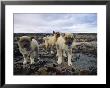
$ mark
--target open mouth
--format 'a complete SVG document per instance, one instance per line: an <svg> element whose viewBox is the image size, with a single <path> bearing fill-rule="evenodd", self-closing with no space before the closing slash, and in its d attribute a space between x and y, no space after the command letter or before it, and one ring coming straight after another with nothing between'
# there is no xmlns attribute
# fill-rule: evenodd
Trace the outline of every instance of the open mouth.
<svg viewBox="0 0 110 88"><path fill-rule="evenodd" d="M71 45L68 45L69 50L71 47Z"/></svg>
<svg viewBox="0 0 110 88"><path fill-rule="evenodd" d="M69 47L67 48L71 48L72 42L67 42L66 45Z"/></svg>
<svg viewBox="0 0 110 88"><path fill-rule="evenodd" d="M26 52L27 51L28 51L32 50L28 47L25 47Z"/></svg>
<svg viewBox="0 0 110 88"><path fill-rule="evenodd" d="M70 46L72 45L72 42L69 42L67 43L69 47Z"/></svg>

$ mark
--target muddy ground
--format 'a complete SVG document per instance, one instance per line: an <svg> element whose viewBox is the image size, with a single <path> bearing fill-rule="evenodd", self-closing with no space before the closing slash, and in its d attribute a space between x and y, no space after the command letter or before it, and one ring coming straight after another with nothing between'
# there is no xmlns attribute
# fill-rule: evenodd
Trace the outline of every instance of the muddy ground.
<svg viewBox="0 0 110 88"><path fill-rule="evenodd" d="M42 38L45 36L50 35L52 34L24 34L16 33L18 34L14 34L14 65L13 70L14 68L14 75L97 75L97 34L93 33L79 33L74 34L76 39L75 42L75 47L73 47L73 54L72 61L73 65L72 66L68 66L67 63L67 58L65 58L63 59L63 63L60 65L57 64L56 49L54 49L54 54L50 54L50 50L46 51L41 45L39 48L39 59L35 60L36 62L35 64L31 65L29 64L23 65L23 59L22 55L19 51L16 38L22 36L22 35L33 36L35 37L39 44L42 44L43 42Z"/></svg>

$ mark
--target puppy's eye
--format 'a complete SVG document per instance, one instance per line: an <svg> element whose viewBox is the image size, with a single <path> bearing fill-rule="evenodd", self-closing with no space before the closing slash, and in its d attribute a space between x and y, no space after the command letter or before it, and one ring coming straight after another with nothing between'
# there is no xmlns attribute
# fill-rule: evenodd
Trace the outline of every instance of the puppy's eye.
<svg viewBox="0 0 110 88"><path fill-rule="evenodd" d="M74 40L74 37L72 37L72 40Z"/></svg>
<svg viewBox="0 0 110 88"><path fill-rule="evenodd" d="M64 38L67 40L67 37Z"/></svg>
<svg viewBox="0 0 110 88"><path fill-rule="evenodd" d="M72 37L69 39L74 39Z"/></svg>

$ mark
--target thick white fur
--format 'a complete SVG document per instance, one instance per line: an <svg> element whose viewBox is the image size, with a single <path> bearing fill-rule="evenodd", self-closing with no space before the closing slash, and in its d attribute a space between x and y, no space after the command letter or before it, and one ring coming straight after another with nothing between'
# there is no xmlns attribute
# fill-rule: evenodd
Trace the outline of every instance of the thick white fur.
<svg viewBox="0 0 110 88"><path fill-rule="evenodd" d="M45 42L45 45L46 49L50 47L51 49L51 53L53 53L52 49L56 42L56 37L54 36L48 36L43 38Z"/></svg>
<svg viewBox="0 0 110 88"><path fill-rule="evenodd" d="M65 40L64 37L60 36L57 41L56 44L57 53L58 59L57 63L60 64L62 63L63 56L64 58L66 56L65 51L67 53L68 61L68 65L71 66L72 64L71 60L72 58L72 47L74 46L71 46L71 48L67 48L69 47L65 44ZM70 36L68 35L72 36L72 34L70 33L66 35ZM72 45L73 45L73 44L72 43Z"/></svg>
<svg viewBox="0 0 110 88"><path fill-rule="evenodd" d="M31 64L35 63L34 60L34 59L36 56L38 60L38 53L39 47L38 42L34 39L32 39L31 44L31 46L32 52L30 56Z"/></svg>
<svg viewBox="0 0 110 88"><path fill-rule="evenodd" d="M35 58L38 58L38 51L39 47L38 42L34 39L32 39L31 42L31 51L26 51L23 47L22 49L20 45L18 41L18 44L20 53L23 55L24 59L23 64L26 64L28 60L29 58L30 60L31 65L32 64L36 63L34 61ZM26 36L21 36L24 37L28 37ZM27 55L29 57L24 56Z"/></svg>

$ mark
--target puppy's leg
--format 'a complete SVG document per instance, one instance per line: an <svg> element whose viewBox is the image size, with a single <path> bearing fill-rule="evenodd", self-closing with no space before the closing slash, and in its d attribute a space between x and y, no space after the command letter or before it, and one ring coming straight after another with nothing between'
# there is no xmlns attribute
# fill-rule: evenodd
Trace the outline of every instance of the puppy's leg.
<svg viewBox="0 0 110 88"><path fill-rule="evenodd" d="M23 63L24 65L27 64L28 56L29 55L25 54L23 56L24 60Z"/></svg>
<svg viewBox="0 0 110 88"><path fill-rule="evenodd" d="M44 48L46 53L48 53L48 49L49 45L47 44L46 43Z"/></svg>
<svg viewBox="0 0 110 88"><path fill-rule="evenodd" d="M47 43L45 46L46 52L49 46Z"/></svg>
<svg viewBox="0 0 110 88"><path fill-rule="evenodd" d="M58 59L57 63L60 64L62 63L62 50L58 50Z"/></svg>
<svg viewBox="0 0 110 88"><path fill-rule="evenodd" d="M63 56L66 57L67 57L65 50L63 50Z"/></svg>
<svg viewBox="0 0 110 88"><path fill-rule="evenodd" d="M37 60L34 61L36 62L40 59L39 56L39 47L36 47L35 52L35 57L33 57Z"/></svg>
<svg viewBox="0 0 110 88"><path fill-rule="evenodd" d="M71 66L72 64L71 60L72 58L72 50L69 50L68 53L68 65Z"/></svg>
<svg viewBox="0 0 110 88"><path fill-rule="evenodd" d="M56 55L58 58L60 51L59 47L60 49L59 45L56 44L56 52L57 50L56 54L57 53Z"/></svg>
<svg viewBox="0 0 110 88"><path fill-rule="evenodd" d="M31 53L30 58L30 64L34 64L36 62L34 60L36 53L35 51Z"/></svg>
<svg viewBox="0 0 110 88"><path fill-rule="evenodd" d="M56 58L58 55L58 48L57 51Z"/></svg>
<svg viewBox="0 0 110 88"><path fill-rule="evenodd" d="M56 58L58 55L58 48L59 50L58 45L56 45L56 49L57 51Z"/></svg>
<svg viewBox="0 0 110 88"><path fill-rule="evenodd" d="M34 63L34 58L30 57L30 62L31 60L30 64L34 64L35 62Z"/></svg>
<svg viewBox="0 0 110 88"><path fill-rule="evenodd" d="M52 44L51 49L51 54L54 54L53 49L54 44L53 46Z"/></svg>

